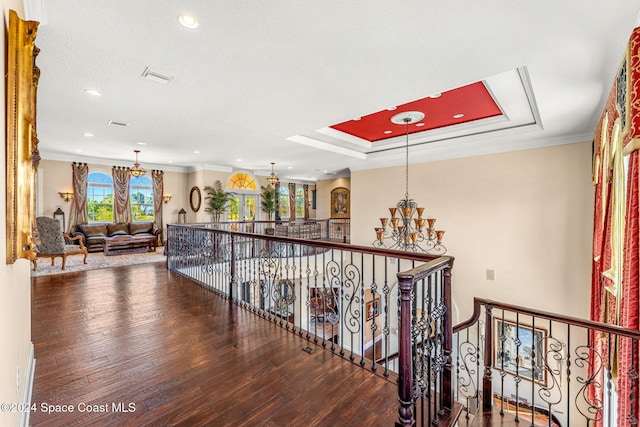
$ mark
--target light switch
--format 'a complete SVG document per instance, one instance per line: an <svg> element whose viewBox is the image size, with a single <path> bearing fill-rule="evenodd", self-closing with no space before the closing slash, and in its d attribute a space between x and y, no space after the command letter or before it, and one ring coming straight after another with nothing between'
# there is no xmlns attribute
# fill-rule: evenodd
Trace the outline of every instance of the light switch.
<svg viewBox="0 0 640 427"><path fill-rule="evenodd" d="M491 280L491 281L495 280L495 271L492 269L487 269L486 272L486 280Z"/></svg>

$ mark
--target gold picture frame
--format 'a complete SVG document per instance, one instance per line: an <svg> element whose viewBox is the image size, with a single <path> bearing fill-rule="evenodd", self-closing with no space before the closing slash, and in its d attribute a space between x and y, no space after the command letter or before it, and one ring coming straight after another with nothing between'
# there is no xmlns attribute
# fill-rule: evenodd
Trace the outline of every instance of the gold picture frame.
<svg viewBox="0 0 640 427"><path fill-rule="evenodd" d="M350 218L350 189L343 187L339 187L331 190L331 218Z"/></svg>
<svg viewBox="0 0 640 427"><path fill-rule="evenodd" d="M9 12L9 25L7 37L6 148L6 261L9 265L21 258L35 260L35 243L37 239L37 231L35 225L35 177L40 159L36 129L36 94L40 72L34 61L40 50L35 45L35 38L39 23L34 21L22 21L14 10Z"/></svg>

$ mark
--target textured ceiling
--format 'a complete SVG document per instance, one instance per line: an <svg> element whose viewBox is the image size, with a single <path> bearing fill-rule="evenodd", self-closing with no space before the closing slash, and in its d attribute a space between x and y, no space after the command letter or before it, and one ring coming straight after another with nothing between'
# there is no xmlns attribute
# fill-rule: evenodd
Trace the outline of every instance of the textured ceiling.
<svg viewBox="0 0 640 427"><path fill-rule="evenodd" d="M415 162L590 140L639 10L638 1L620 0L614 5L594 0L446 2L431 0L379 1L323 1L277 0L264 2L115 0L105 1L48 0L45 23L38 31L37 44L42 49L37 61L42 73L38 95L38 132L43 158L130 165L138 148L142 166L172 169L235 167L267 173L273 160L278 174L300 180L322 179L338 171L402 164L403 157L401 136L372 143L337 131L330 126L398 106L476 82L483 82L505 115L415 134L411 138L410 162ZM175 77L166 86L141 77L146 68ZM176 17L185 11L196 16L201 25L193 31L180 26ZM91 97L83 91L88 88L100 90L102 97ZM110 120L129 124L125 127L108 126Z"/></svg>

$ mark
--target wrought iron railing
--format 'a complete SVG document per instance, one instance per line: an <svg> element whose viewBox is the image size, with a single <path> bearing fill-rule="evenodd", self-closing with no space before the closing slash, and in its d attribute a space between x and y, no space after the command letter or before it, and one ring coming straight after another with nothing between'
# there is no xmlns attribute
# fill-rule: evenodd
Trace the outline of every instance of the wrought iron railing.
<svg viewBox="0 0 640 427"><path fill-rule="evenodd" d="M190 224L202 227L209 228L250 233L274 235L280 237L289 237L310 240L320 240L346 243L350 242L350 218L329 218L327 219L300 219L292 221L287 220L269 221L255 221L249 220L227 221L196 224Z"/></svg>
<svg viewBox="0 0 640 427"><path fill-rule="evenodd" d="M235 231L213 225L168 225L166 250L168 267L172 272L185 276L269 320L391 381L398 381L400 403L398 424L429 423L449 413L452 402L451 371L451 332L450 277L453 258L379 249L318 240L306 240ZM315 351L315 346L308 345L308 351Z"/></svg>
<svg viewBox="0 0 640 427"><path fill-rule="evenodd" d="M502 415L508 414L525 425L534 425L567 426L617 425L615 418L616 399L613 384L616 379L613 370L616 349L623 343L637 356L640 343L640 332L614 326L498 302L476 298L474 302L474 313L470 320L454 327L455 398L468 408L467 418L478 412L490 412L495 406ZM631 413L625 415L625 425L637 425L638 414L632 412L638 397L638 366L632 367L626 372L617 372L619 379L625 378L631 385L630 402Z"/></svg>

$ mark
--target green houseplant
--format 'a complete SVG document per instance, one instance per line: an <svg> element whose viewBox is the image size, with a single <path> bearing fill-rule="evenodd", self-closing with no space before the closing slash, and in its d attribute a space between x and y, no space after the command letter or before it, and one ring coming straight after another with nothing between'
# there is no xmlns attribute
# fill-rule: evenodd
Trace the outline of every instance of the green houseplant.
<svg viewBox="0 0 640 427"><path fill-rule="evenodd" d="M261 186L261 207L264 212L267 213L269 221L272 221L274 212L277 210L277 196L276 189L270 185L266 186ZM275 230L272 224L268 224L270 225L264 230L267 235L275 235Z"/></svg>
<svg viewBox="0 0 640 427"><path fill-rule="evenodd" d="M272 220L273 215L277 208L277 200L276 189L270 185L266 186L261 186L261 205L262 209L268 216L269 221L273 221Z"/></svg>
<svg viewBox="0 0 640 427"><path fill-rule="evenodd" d="M213 186L205 186L204 190L207 195L205 199L206 204L205 211L211 215L214 222L219 222L221 214L226 210L230 202L235 195L234 193L225 191L222 186L222 183L218 180L216 180Z"/></svg>

